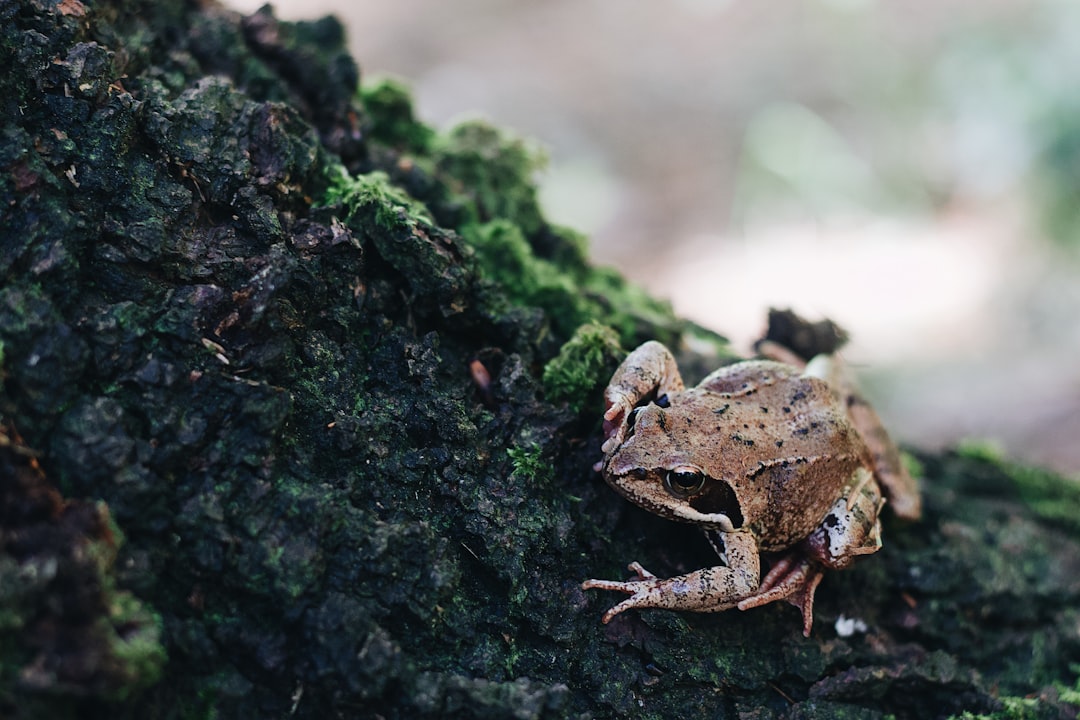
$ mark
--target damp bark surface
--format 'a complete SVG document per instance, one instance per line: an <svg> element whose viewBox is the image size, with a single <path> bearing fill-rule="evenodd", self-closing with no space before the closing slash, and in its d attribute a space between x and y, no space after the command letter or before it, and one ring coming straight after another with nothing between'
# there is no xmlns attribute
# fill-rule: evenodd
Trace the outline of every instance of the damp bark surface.
<svg viewBox="0 0 1080 720"><path fill-rule="evenodd" d="M438 133L413 118L407 92L391 81L364 85L335 19L281 23L268 8L244 17L206 2L0 1L0 604L0 718L645 717L787 718L1074 717L1080 656L1080 493L1070 481L971 450L921 456L925 517L913 525L886 520L884 550L825 580L818 594L814 633L803 639L798 611L785 605L707 615L630 611L603 627L599 615L620 598L579 589L586 577L619 577L631 559L667 576L717 563L701 533L640 512L608 490L590 466L598 459L602 386L627 349L647 339L713 352L679 357L690 377L731 359L722 338L685 322L610 271L588 265L581 236L544 220L532 182L538 156L528 143L477 121Z"/></svg>

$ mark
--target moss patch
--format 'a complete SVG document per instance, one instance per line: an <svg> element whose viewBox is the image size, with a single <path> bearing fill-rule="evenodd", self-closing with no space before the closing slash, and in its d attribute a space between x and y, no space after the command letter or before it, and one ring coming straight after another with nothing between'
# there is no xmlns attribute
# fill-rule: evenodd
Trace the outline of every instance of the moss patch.
<svg viewBox="0 0 1080 720"><path fill-rule="evenodd" d="M403 189L392 184L386 172L378 171L353 177L342 167L336 165L330 170L331 181L326 194L326 205L342 204L350 216L369 210L375 223L386 230L412 229L422 224L434 224L429 212L422 203L409 196Z"/></svg>
<svg viewBox="0 0 1080 720"><path fill-rule="evenodd" d="M548 399L553 402L566 401L575 412L580 412L588 403L598 417L602 411L597 400L598 390L606 383L626 354L619 344L618 335L609 327L595 323L580 326L570 341L563 345L557 357L548 362L544 369L543 378L544 389Z"/></svg>
<svg viewBox="0 0 1080 720"><path fill-rule="evenodd" d="M362 85L360 91L360 99L369 112L372 122L370 131L374 140L402 152L424 155L430 152L437 134L428 126L418 120L414 115L411 96L407 87L402 81L392 78L382 78L373 82L367 82Z"/></svg>
<svg viewBox="0 0 1080 720"><path fill-rule="evenodd" d="M5 479L0 494L0 709L8 717L20 701L18 689L60 696L91 696L113 703L130 699L159 680L166 659L160 618L144 602L117 588L115 562L124 540L104 504L63 500L43 475L30 450L6 421L0 424L0 475Z"/></svg>
<svg viewBox="0 0 1080 720"><path fill-rule="evenodd" d="M983 443L967 442L958 449L959 456L972 460L988 476L986 480L997 491L1009 491L1008 487L1003 487L1003 481L1011 485L1014 491L1035 514L1047 522L1066 530L1076 537L1080 537L1080 481L1062 476L1041 468L1025 466L1007 460L993 446Z"/></svg>

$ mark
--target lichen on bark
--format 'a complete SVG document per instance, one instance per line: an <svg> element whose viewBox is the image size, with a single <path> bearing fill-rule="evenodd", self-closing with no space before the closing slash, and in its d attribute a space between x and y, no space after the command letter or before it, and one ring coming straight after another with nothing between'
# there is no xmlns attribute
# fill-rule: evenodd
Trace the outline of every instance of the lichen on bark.
<svg viewBox="0 0 1080 720"><path fill-rule="evenodd" d="M530 145L478 122L439 134L416 120L402 86L385 82L358 91L359 75L336 20L280 23L267 8L246 18L210 4L25 0L0 4L0 95L0 285L2 528L0 535L0 717L432 717L701 716L760 718L945 716L962 712L1067 717L1079 654L1077 492L1065 480L968 453L924 457L927 518L911 527L888 522L885 551L825 580L814 637L801 638L796 610L780 606L703 617L647 610L598 624L609 597L585 597L580 580L617 575L631 558L669 574L716 562L699 534L628 507L596 479L600 390L619 349L655 337L677 348L684 337L706 338L722 355L722 339L684 322L613 272L589 265L580 236L546 222L537 204ZM27 582L37 567L56 567L55 581Z"/></svg>

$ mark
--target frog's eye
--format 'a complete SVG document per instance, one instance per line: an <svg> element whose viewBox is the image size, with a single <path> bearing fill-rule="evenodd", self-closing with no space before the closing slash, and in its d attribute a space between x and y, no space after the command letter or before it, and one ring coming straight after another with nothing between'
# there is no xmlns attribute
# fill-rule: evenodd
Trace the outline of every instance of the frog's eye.
<svg viewBox="0 0 1080 720"><path fill-rule="evenodd" d="M626 416L626 427L625 436L628 438L633 435L638 415L642 408L640 407L636 407Z"/></svg>
<svg viewBox="0 0 1080 720"><path fill-rule="evenodd" d="M679 468L668 471L665 475L664 480L665 489L676 498L688 498L700 492L705 484L705 475L700 471L687 468Z"/></svg>

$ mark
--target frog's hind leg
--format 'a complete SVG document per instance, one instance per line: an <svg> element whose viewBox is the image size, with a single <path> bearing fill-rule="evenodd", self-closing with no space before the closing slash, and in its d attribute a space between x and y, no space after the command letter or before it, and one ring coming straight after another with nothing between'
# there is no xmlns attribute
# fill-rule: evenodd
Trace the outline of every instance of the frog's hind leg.
<svg viewBox="0 0 1080 720"><path fill-rule="evenodd" d="M818 374L840 393L852 423L859 432L871 453L876 477L883 487L895 514L903 519L916 520L921 516L921 501L917 481L910 474L904 465L898 448L889 436L876 412L859 391L846 365L836 356L817 356L807 365L806 374Z"/></svg>
<svg viewBox="0 0 1080 720"><path fill-rule="evenodd" d="M921 515L921 499L917 482L904 465L899 450L888 435L875 410L857 393L852 393L847 396L847 410L852 422L861 435L872 456L876 475L885 492L896 515L907 520L917 520Z"/></svg>
<svg viewBox="0 0 1080 720"><path fill-rule="evenodd" d="M801 546L783 556L775 563L762 581L758 593L739 602L738 609L745 610L782 599L799 608L803 612L804 635L808 637L812 626L814 594L826 568L840 569L850 564L856 557L878 551L881 547L881 529L878 517L883 501L877 484L868 469L860 467L853 476L844 497L840 497L820 525Z"/></svg>
<svg viewBox="0 0 1080 720"><path fill-rule="evenodd" d="M809 637L813 622L813 606L816 590L823 577L823 568L808 558L793 552L776 562L762 581L758 593L739 602L736 606L742 611L780 600L784 600L801 610L803 617L803 635Z"/></svg>
<svg viewBox="0 0 1080 720"><path fill-rule="evenodd" d="M910 520L918 519L921 514L921 500L917 483L904 466L899 450L886 431L877 413L861 394L847 366L837 354L816 356L804 365L803 374L825 380L838 395L846 408L849 417L871 453L876 477L884 489L894 511L899 517ZM793 352L774 342L764 341L759 345L759 353L785 362L800 361Z"/></svg>

